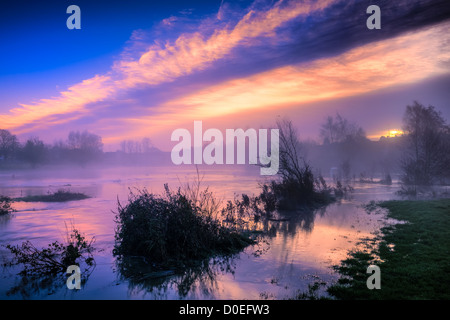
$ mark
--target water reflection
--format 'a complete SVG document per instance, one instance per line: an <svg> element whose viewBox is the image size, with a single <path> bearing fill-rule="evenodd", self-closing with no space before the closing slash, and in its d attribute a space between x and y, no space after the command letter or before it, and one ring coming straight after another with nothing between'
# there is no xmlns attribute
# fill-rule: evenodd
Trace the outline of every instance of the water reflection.
<svg viewBox="0 0 450 320"><path fill-rule="evenodd" d="M218 279L235 274L237 261L241 255L237 254L229 256L220 256L198 262L195 266L190 266L177 271L168 269L162 270L155 269L144 257L136 257L118 258L115 263L119 274L119 280L127 282L131 295L138 295L151 293L153 299L167 299L168 292L176 292L179 299L196 299L215 298L222 288L224 284ZM307 234L312 232L314 227L314 220L316 215L323 216L326 211L326 206L318 209L309 209L305 208L294 211L283 211L276 214L281 218L263 218L250 228L261 231L255 244L245 251L254 257L259 257L269 252L271 240L280 237L287 239L301 233Z"/></svg>
<svg viewBox="0 0 450 320"><path fill-rule="evenodd" d="M70 275L60 272L59 273L45 274L27 274L19 273L15 284L7 290L6 295L12 297L19 297L22 299L30 299L38 297L47 297L56 293L67 286L66 285L67 280ZM95 267L95 265L81 271L80 278L82 287L85 286Z"/></svg>
<svg viewBox="0 0 450 320"><path fill-rule="evenodd" d="M12 219L13 215L11 214L1 214L0 217L0 227L1 227L7 224Z"/></svg>
<svg viewBox="0 0 450 320"><path fill-rule="evenodd" d="M141 257L130 257L117 260L117 267L120 273L118 278L122 281L127 281L130 292L134 295L144 293L151 293L154 299L167 299L168 293L175 291L180 299L186 298L187 296L201 298L208 297L213 297L215 292L219 287L217 280L218 276L227 273L234 274L235 270L235 266L233 263L235 256L222 256L201 261L192 266L187 267L182 270L157 270Z"/></svg>

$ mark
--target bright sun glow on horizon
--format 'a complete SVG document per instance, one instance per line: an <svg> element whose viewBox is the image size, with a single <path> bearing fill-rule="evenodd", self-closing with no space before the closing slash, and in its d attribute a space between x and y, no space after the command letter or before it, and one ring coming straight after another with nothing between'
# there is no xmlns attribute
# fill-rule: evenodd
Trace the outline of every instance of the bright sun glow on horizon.
<svg viewBox="0 0 450 320"><path fill-rule="evenodd" d="M378 141L380 138L385 137L390 138L399 137L405 134L404 133L401 129L390 129L388 130L382 130L378 132L367 136L367 138L374 141Z"/></svg>
<svg viewBox="0 0 450 320"><path fill-rule="evenodd" d="M392 129L394 130L389 130L388 135L386 136L390 137L394 137L403 135L405 133L401 130L397 129Z"/></svg>

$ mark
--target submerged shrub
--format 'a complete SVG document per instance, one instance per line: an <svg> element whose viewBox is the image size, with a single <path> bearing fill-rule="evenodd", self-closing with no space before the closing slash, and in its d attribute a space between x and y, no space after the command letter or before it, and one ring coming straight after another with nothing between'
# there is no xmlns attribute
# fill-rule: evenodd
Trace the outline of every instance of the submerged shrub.
<svg viewBox="0 0 450 320"><path fill-rule="evenodd" d="M6 245L6 248L10 250L15 257L11 263L24 264L24 269L20 274L52 274L66 271L68 266L73 265L80 265L81 262L85 262L87 266L92 266L94 262L93 256L94 246L93 248L94 237L89 242L77 229L73 228L71 233L67 235L66 244L56 241L50 244L45 248L39 249L34 246L33 243L27 240L20 245Z"/></svg>
<svg viewBox="0 0 450 320"><path fill-rule="evenodd" d="M275 207L282 210L294 210L299 207L320 205L328 203L334 200L332 194L336 197L342 197L346 191L341 185L334 188L328 187L322 176L315 176L312 167L308 162L305 156L304 146L298 138L297 132L291 121L285 120L277 122L280 138L280 147L279 171L278 175L280 179L274 180L264 186L261 195L261 200L265 202L269 208ZM346 164L346 171L348 171L348 164Z"/></svg>
<svg viewBox="0 0 450 320"><path fill-rule="evenodd" d="M11 207L12 199L9 197L0 195L0 215L7 214L14 210Z"/></svg>
<svg viewBox="0 0 450 320"><path fill-rule="evenodd" d="M144 256L157 264L184 263L194 260L203 259L215 254L229 254L242 249L253 242L251 239L221 225L218 220L213 218L213 214L203 214L202 209L195 201L190 200L179 190L173 193L166 183L164 195L156 195L140 189L137 193L130 192L127 205L123 206L118 201L118 211L116 217L117 227L115 237L115 242L114 254L121 256Z"/></svg>

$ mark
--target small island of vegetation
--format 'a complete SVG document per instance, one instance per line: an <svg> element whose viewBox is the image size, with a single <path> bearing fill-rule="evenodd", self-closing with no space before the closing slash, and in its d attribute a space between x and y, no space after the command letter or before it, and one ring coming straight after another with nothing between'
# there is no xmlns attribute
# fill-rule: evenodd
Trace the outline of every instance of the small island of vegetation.
<svg viewBox="0 0 450 320"><path fill-rule="evenodd" d="M22 197L14 198L14 201L31 202L64 202L68 201L81 200L90 198L89 196L83 193L73 192L66 190L61 189L56 192L43 195L35 195Z"/></svg>

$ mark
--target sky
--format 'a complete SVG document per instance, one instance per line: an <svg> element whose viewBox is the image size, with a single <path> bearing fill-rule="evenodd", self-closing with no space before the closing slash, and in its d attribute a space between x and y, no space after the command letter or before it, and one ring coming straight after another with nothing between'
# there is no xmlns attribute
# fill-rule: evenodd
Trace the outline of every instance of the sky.
<svg viewBox="0 0 450 320"><path fill-rule="evenodd" d="M155 146L169 152L174 144L169 137L177 127L192 130L194 120L203 120L203 128L272 128L278 118L292 119L302 139L318 139L320 125L328 115L340 114L364 128L369 138L376 139L394 129L401 129L404 109L416 100L426 105L434 105L446 119L450 119L450 7L448 0L401 0L397 1L339 0L282 0L135 1L74 0L68 1L18 1L2 4L0 15L0 129L7 129L24 141L34 135L48 143L65 138L73 130L86 130L102 136L105 151L115 151L122 140L149 137ZM81 9L81 29L67 29L66 22L70 15L65 10L74 3ZM368 29L366 23L370 15L365 11L373 3L381 9L381 29Z"/></svg>

